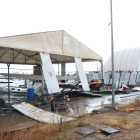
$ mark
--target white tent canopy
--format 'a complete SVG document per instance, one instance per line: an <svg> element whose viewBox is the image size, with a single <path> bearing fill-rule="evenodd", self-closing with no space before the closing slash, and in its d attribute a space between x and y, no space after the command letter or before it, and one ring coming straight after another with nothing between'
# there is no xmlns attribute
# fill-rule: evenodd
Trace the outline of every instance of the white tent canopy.
<svg viewBox="0 0 140 140"><path fill-rule="evenodd" d="M37 33L29 34L5 37L1 37L0 40L0 63L7 63L9 62L13 64L40 64L40 57L39 53L45 53L50 54L50 56L52 63L65 62L74 62L74 57L76 57L81 58L83 62L86 61L99 61L103 58L80 42L70 35L61 29L60 31L56 31Z"/></svg>

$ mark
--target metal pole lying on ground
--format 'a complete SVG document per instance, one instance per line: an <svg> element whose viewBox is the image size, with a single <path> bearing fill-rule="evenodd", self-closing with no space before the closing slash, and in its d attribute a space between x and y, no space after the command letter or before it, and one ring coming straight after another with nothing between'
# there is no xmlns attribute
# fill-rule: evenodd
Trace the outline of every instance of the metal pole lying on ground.
<svg viewBox="0 0 140 140"><path fill-rule="evenodd" d="M112 107L115 108L115 98L114 85L114 52L113 39L113 26L112 13L112 0L110 0L110 6L111 20L111 49L112 63Z"/></svg>
<svg viewBox="0 0 140 140"><path fill-rule="evenodd" d="M9 75L9 71L10 63L7 63L8 69L8 103L10 106L10 84Z"/></svg>

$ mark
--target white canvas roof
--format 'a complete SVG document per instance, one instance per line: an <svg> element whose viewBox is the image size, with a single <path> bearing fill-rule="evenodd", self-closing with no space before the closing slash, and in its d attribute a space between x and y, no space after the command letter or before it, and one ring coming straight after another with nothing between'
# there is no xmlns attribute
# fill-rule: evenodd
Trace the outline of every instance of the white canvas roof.
<svg viewBox="0 0 140 140"><path fill-rule="evenodd" d="M10 62L14 64L40 64L40 57L39 53L46 53L50 54L51 59L53 63L64 62L74 62L74 57L78 57L82 59L82 61L99 61L103 58L80 42L70 35L61 29L60 31L56 31L46 32L37 33L21 35L5 37L1 37L0 40L0 63L5 63Z"/></svg>

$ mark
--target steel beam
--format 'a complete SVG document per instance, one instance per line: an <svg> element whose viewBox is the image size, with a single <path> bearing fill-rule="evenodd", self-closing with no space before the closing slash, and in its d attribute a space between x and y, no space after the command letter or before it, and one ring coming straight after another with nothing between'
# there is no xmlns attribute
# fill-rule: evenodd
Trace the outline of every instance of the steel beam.
<svg viewBox="0 0 140 140"><path fill-rule="evenodd" d="M37 55L39 53L37 52L36 54L32 55L27 59L26 58L25 62L30 59L34 57L33 56Z"/></svg>
<svg viewBox="0 0 140 140"><path fill-rule="evenodd" d="M7 63L8 69L8 103L10 106L10 78L9 80L10 76L9 70L10 66L10 63Z"/></svg>
<svg viewBox="0 0 140 140"><path fill-rule="evenodd" d="M13 62L21 52L23 50L20 50L17 55L13 58ZM14 50L13 49L13 51L14 51Z"/></svg>
<svg viewBox="0 0 140 140"><path fill-rule="evenodd" d="M27 56L28 57L32 57L22 52L21 53L21 54ZM41 60L38 60L34 58L31 59L41 62L39 61ZM20 52L16 50L15 50L13 51Z"/></svg>
<svg viewBox="0 0 140 140"><path fill-rule="evenodd" d="M10 48L6 50L0 57L1 59L7 51L11 49Z"/></svg>

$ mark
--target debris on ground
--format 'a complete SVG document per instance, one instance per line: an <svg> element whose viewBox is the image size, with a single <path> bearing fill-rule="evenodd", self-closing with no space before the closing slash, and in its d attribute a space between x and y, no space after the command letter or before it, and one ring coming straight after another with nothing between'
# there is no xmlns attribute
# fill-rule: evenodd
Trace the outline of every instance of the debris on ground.
<svg viewBox="0 0 140 140"><path fill-rule="evenodd" d="M117 133L121 131L116 129L109 127L106 128L102 128L101 130L103 134L108 135L115 133Z"/></svg>
<svg viewBox="0 0 140 140"><path fill-rule="evenodd" d="M90 133L94 133L94 131L86 128L83 128L76 130L76 132L86 136L87 135L92 134Z"/></svg>

